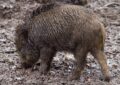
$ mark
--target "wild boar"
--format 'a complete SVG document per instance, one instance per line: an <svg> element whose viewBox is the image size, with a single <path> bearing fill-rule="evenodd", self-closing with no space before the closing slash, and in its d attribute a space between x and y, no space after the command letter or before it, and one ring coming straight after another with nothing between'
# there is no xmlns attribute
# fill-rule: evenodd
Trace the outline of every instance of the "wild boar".
<svg viewBox="0 0 120 85"><path fill-rule="evenodd" d="M29 21L17 27L16 32L16 40L15 38L16 47L20 56L22 63L22 65L26 68L33 66L39 59L40 57L41 61L41 66L40 66L42 74L43 73L47 73L49 71L52 60L57 51L67 51L73 53L77 63L77 65L73 74L70 78L70 80L78 79L80 76L84 67L85 67L87 54L90 53L96 58L100 65L102 70L102 72L106 81L110 81L110 78L109 69L107 65L106 58L104 51L105 35L106 35L104 26L103 25L100 21L98 17L91 11L84 8L80 6L72 5L66 5L68 4L64 5L57 6L47 11L43 12L42 12L36 16L32 17Z"/></svg>

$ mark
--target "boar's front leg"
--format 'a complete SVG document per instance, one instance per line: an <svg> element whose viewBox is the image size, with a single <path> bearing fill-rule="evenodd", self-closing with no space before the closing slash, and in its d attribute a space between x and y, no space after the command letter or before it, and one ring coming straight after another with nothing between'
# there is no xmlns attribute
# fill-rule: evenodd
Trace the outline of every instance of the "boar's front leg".
<svg viewBox="0 0 120 85"><path fill-rule="evenodd" d="M41 61L40 70L41 73L45 74L49 71L51 64L51 63L56 52L54 49L47 47L43 47L40 51L40 57Z"/></svg>
<svg viewBox="0 0 120 85"><path fill-rule="evenodd" d="M22 67L24 67L26 69L31 67L35 65L35 64L39 59L40 54L39 56L39 50L38 50L33 47L27 45L23 47L21 51L21 63Z"/></svg>
<svg viewBox="0 0 120 85"><path fill-rule="evenodd" d="M82 72L85 66L86 62L86 57L88 52L85 48L85 47L78 46L75 51L75 54L74 55L77 62L77 65L75 70L72 75L73 76L70 76L69 80L74 80L79 79Z"/></svg>

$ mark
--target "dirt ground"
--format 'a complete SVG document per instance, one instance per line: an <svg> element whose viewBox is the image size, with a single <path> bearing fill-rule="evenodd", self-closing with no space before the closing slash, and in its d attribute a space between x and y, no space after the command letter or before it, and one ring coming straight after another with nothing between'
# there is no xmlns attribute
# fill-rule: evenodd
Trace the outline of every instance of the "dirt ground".
<svg viewBox="0 0 120 85"><path fill-rule="evenodd" d="M52 64L50 72L45 76L40 74L39 71L39 61L38 63L33 69L29 69L27 70L20 68L20 60L16 51L16 49L14 43L14 37L15 30L17 25L22 23L25 16L29 15L30 12L37 7L40 5L33 0L0 0L0 85L120 85L120 0L90 0L90 1L85 7L96 12L105 25L106 27L107 36L106 41L105 48L105 52L107 56L107 61L110 68L111 77L111 81L109 83L102 80L103 75L102 75L99 64L97 62L92 56L88 55L86 68L85 69L79 80L69 81L67 81L67 76L71 75L72 71L74 68L74 61L71 54L60 52L57 53ZM61 1L66 1L64 0L58 0Z"/></svg>

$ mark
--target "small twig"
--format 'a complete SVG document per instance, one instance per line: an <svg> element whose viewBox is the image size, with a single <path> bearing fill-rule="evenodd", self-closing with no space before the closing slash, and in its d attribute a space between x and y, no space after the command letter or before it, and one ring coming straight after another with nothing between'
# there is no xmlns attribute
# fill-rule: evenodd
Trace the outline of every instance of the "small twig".
<svg viewBox="0 0 120 85"><path fill-rule="evenodd" d="M120 6L120 4L118 3L112 2L107 4L103 7L114 7L116 4L116 6Z"/></svg>
<svg viewBox="0 0 120 85"><path fill-rule="evenodd" d="M11 51L1 51L0 53L6 53L10 54L11 53L15 53L17 51L15 50Z"/></svg>

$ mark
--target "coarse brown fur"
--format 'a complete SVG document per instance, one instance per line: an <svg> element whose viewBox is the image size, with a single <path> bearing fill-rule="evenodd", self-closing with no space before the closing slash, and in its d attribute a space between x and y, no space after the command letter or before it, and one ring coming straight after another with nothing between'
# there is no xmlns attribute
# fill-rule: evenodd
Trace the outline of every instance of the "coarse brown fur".
<svg viewBox="0 0 120 85"><path fill-rule="evenodd" d="M80 77L82 70L83 70L86 63L86 58L88 53L90 52L98 61L100 65L106 81L110 80L109 70L106 62L106 58L104 52L105 31L103 24L102 24L94 13L82 7L73 5L61 5L49 10L45 12L43 12L36 16L32 18L29 22L25 22L25 24L18 26L16 30L16 46L21 57L23 66L26 68L33 66L39 59L40 58L42 62L41 67L40 65L41 71L41 72L45 73L45 72L49 71L51 62L54 56L57 51L68 51L74 54L75 59L76 57L77 65L75 70L73 73L72 77L70 77L70 80L77 79Z"/></svg>

